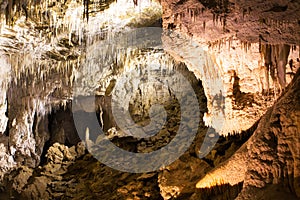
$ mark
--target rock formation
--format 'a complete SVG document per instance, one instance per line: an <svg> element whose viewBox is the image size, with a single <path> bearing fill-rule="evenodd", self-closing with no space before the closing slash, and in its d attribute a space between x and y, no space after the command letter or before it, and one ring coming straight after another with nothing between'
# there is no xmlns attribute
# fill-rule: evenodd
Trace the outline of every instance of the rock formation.
<svg viewBox="0 0 300 200"><path fill-rule="evenodd" d="M286 197L290 199L300 197L299 106L300 68L300 49L299 2L292 0L253 1L213 0L163 0L159 1L137 0L61 0L57 1L49 0L1 0L0 5L0 93L0 198L43 199L78 198L98 199L259 199L270 199ZM194 141L183 155L170 165L149 173L133 174L112 169L98 162L87 151L97 150L103 139L96 130L88 128L90 121L84 117L74 123L74 116L95 116L106 137L115 145L129 152L148 153L161 148L173 140L179 128L180 120L184 114L179 111L179 101L171 87L163 87L159 84L143 85L152 66L156 74L172 79L172 87L186 89L173 75L179 71L188 81L198 98L200 114L185 121L200 122ZM114 100L115 96L123 109L129 111L134 123L143 126L151 125L151 105L162 102L167 114L166 123L156 135L146 138L140 138L135 134L120 130L122 117L114 115ZM206 134L220 137L213 149L202 150L202 142L208 146L215 140L206 140ZM120 87L117 83L120 79L129 80ZM193 104L189 106L188 113L194 112ZM161 125L159 120L150 132ZM183 148L184 144L178 144L177 149ZM132 77L138 77L143 79L138 81ZM190 123L183 130L190 129ZM188 103L190 97L184 97Z"/></svg>
<svg viewBox="0 0 300 200"><path fill-rule="evenodd" d="M216 184L227 183L234 185L244 181L243 189L237 199L260 199L264 195L266 199L271 198L271 193L277 188L284 192L291 192L295 194L299 197L299 165L299 151L297 150L299 137L299 125L298 121L299 117L299 80L299 70L296 77L288 87L285 92L261 119L256 130L249 140L227 161L219 166L197 183L197 187L202 188ZM275 198L280 200L284 196L279 196Z"/></svg>

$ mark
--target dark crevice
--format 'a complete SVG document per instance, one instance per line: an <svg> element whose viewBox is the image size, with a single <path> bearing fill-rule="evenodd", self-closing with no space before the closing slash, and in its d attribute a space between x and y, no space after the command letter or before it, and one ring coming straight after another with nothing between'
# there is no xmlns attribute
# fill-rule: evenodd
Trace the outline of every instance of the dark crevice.
<svg viewBox="0 0 300 200"><path fill-rule="evenodd" d="M35 112L33 120L32 131L32 132L35 138L37 133L38 134L37 128L38 130L38 123L37 125L38 121L37 113Z"/></svg>
<svg viewBox="0 0 300 200"><path fill-rule="evenodd" d="M50 145L51 145L57 142L61 144L65 144L67 146L71 146L75 145L80 141L75 124L74 125L73 116L71 110L71 104L67 103L66 107L61 106L57 109L54 109L49 115L49 121L50 141Z"/></svg>
<svg viewBox="0 0 300 200"><path fill-rule="evenodd" d="M203 160L205 160L211 167L215 167L229 158L252 136L257 127L260 120L258 120L258 121L248 129L239 133L235 133L229 134L226 136L221 135L217 143L213 149ZM212 154L213 150L216 153Z"/></svg>
<svg viewBox="0 0 300 200"><path fill-rule="evenodd" d="M47 163L47 160L46 155L49 148L51 147L50 140L49 140L45 142L42 153L40 158L40 162L39 165L42 166Z"/></svg>
<svg viewBox="0 0 300 200"><path fill-rule="evenodd" d="M176 25L174 23L170 23L170 25L169 23L167 29L170 29L171 30L176 28Z"/></svg>

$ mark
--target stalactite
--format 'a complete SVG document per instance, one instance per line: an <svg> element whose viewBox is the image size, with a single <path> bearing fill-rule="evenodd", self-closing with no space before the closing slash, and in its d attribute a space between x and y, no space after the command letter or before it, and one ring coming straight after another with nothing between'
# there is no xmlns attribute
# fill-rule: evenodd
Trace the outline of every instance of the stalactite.
<svg viewBox="0 0 300 200"><path fill-rule="evenodd" d="M242 8L242 17L244 20L247 10L245 8Z"/></svg>
<svg viewBox="0 0 300 200"><path fill-rule="evenodd" d="M83 14L84 16L87 20L88 22L89 18L89 8L90 0L84 0L84 13Z"/></svg>
<svg viewBox="0 0 300 200"><path fill-rule="evenodd" d="M216 16L214 12L213 14L213 23L215 26L215 20Z"/></svg>
<svg viewBox="0 0 300 200"><path fill-rule="evenodd" d="M269 90L269 74L274 82L277 83L278 81L280 88L281 91L285 88L286 84L286 66L288 62L288 58L290 51L290 45L277 45L261 44L260 48L261 50L262 55L265 62L266 72L269 72L266 74L267 80L267 90Z"/></svg>

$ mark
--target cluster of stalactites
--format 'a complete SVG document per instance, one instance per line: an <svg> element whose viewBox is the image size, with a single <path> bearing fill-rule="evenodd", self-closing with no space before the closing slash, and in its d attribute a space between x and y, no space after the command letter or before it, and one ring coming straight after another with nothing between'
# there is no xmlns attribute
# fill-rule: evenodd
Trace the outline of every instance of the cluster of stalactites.
<svg viewBox="0 0 300 200"><path fill-rule="evenodd" d="M6 22L7 23L12 25L17 18L23 15L26 16L26 19L31 17L35 17L43 12L44 12L51 8L61 4L62 5L66 5L69 0L3 0L0 4L0 10L2 14L4 14ZM108 7L110 3L115 2L115 0L81 0L81 4L85 7L83 11L82 16L87 19L89 18L90 11L90 7L94 7L92 8L98 7L98 10L103 10Z"/></svg>
<svg viewBox="0 0 300 200"><path fill-rule="evenodd" d="M22 15L25 15L27 19L28 17L28 16L32 14L32 10L29 8L34 7L35 7L42 2L40 1L22 0L3 0L0 5L1 14L4 14L6 22L6 23L11 24L13 24L14 20Z"/></svg>
<svg viewBox="0 0 300 200"><path fill-rule="evenodd" d="M172 59L165 55L165 54L162 50L143 47L136 47L132 46L124 47L119 47L118 44L123 44L132 39L130 34L123 37L117 38L120 39L118 43L114 43L117 41L111 40L113 41L108 40L108 44L102 41L88 47L87 52L85 58L84 64L80 70L82 70L81 73L84 79L90 76L89 80L99 80L99 82L91 83L94 86L90 88L98 88L101 94L105 91L110 82L110 80L115 79L123 72L128 73L126 72L138 71L142 70L150 66L153 68L160 67L157 71L161 73L167 72L171 73L174 69L173 68L174 63L173 63Z"/></svg>
<svg viewBox="0 0 300 200"><path fill-rule="evenodd" d="M221 0L207 1L203 1L199 0L201 1L191 1L182 6L182 2L180 1L176 4L174 10L176 10L173 16L174 22L173 24L169 24L168 30L169 29L173 29L174 27L175 29L174 24L179 24L178 28L181 29L181 22L187 20L194 23L195 22L202 21L203 27L204 31L205 30L207 21L205 20L208 13L213 16L212 17L213 23L215 25L219 25L223 26L224 31L226 29L225 28L227 20L227 16L229 12L230 2L227 0ZM175 23L178 22L180 23Z"/></svg>
<svg viewBox="0 0 300 200"><path fill-rule="evenodd" d="M31 56L16 55L9 58L11 69L9 85L11 98L9 98L10 104L16 106L20 106L26 110L43 114L50 112L52 108L50 107L60 104L65 105L67 101L71 99L72 89L75 76L75 70L80 66L80 59L74 60L61 61L47 60L38 60Z"/></svg>
<svg viewBox="0 0 300 200"><path fill-rule="evenodd" d="M193 21L194 22L199 19L201 15L205 10L205 8L203 7L198 7L192 8L190 7L185 9L187 10L182 11L184 12L177 13L174 15L175 19L179 20L179 21L183 18L187 17Z"/></svg>
<svg viewBox="0 0 300 200"><path fill-rule="evenodd" d="M275 45L267 44L260 44L260 49L266 70L268 73L266 77L267 77L267 87L268 91L270 89L269 82L269 75L275 83L279 83L279 86L281 90L285 88L286 84L286 66L288 62L288 58L290 53L290 50L291 46L286 44L279 44Z"/></svg>
<svg viewBox="0 0 300 200"><path fill-rule="evenodd" d="M232 44L238 39L234 36L230 36L232 37L227 37L223 38L213 41L208 41L208 46L211 48L218 48L219 50L227 46L228 49L230 50L232 46ZM250 50L252 44L251 42L243 41L239 40L240 46L240 48L244 50L247 53L248 50Z"/></svg>

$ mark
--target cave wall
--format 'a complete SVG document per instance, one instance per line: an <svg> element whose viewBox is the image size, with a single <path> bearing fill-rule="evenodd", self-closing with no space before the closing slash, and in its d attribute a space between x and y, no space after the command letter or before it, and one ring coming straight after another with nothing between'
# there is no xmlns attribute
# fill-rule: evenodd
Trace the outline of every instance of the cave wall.
<svg viewBox="0 0 300 200"><path fill-rule="evenodd" d="M83 16L84 8L83 2L71 1L42 1L38 4L30 1L22 1L14 2L2 1L0 9L8 14L6 15L1 14L0 42L1 74L0 80L1 84L0 115L1 141L0 176L20 165L35 167L39 165L41 156L44 152L44 144L50 139L51 135L46 124L48 120L43 117L59 108L67 108L67 103L72 99L74 79L79 77L80 68L86 60L86 53L91 45L115 32L122 30L126 27L135 27L146 24L151 24L159 19L161 12L161 6L156 2L144 2L138 7L131 1L124 0L116 2L111 1L99 4L99 2L90 1L89 8L89 19ZM101 87L98 82L91 90ZM94 67L100 67L95 62ZM101 73L98 68L95 72Z"/></svg>
<svg viewBox="0 0 300 200"><path fill-rule="evenodd" d="M203 41L216 41L235 36L240 40L245 42L256 43L260 41L265 43L280 44L299 44L299 18L299 11L300 7L298 2L291 0L275 0L266 2L257 0L250 2L246 0L237 1L229 0L220 1L216 0L209 1L203 0L179 0L175 1L169 0L162 0L161 4L163 8L163 27L174 29Z"/></svg>
<svg viewBox="0 0 300 200"><path fill-rule="evenodd" d="M197 188L205 188L214 187L218 185L230 184L232 186L243 183L243 188L236 199L281 199L285 198L294 199L299 199L299 107L299 91L300 69L283 94L267 111L260 120L256 129L250 139L246 142L227 160L221 163L203 177L199 181L196 185Z"/></svg>
<svg viewBox="0 0 300 200"><path fill-rule="evenodd" d="M247 143L248 154L249 156L247 160L247 171L245 177L244 188L238 199L249 199L250 197L259 198L261 194L259 191L256 195L257 188L267 188L272 184L277 185L280 187L288 188L288 191L295 194L299 197L300 196L299 185L299 158L300 154L299 149L299 136L300 130L299 121L300 117L299 106L300 105L299 100L300 95L299 91L300 83L300 71L298 71L295 78L288 87L282 97L279 98L275 105L270 108L260 122L259 126L252 137Z"/></svg>
<svg viewBox="0 0 300 200"><path fill-rule="evenodd" d="M169 53L177 59L186 63L188 67L203 83L208 101L208 111L204 117L206 125L214 127L222 134L245 131L254 124L276 100L284 88L290 81L299 66L299 37L293 34L299 32L299 25L292 18L298 11L299 5L291 1L287 1L279 3L287 5L288 10L280 12L271 11L274 9L281 9L276 7L276 1L262 3L256 2L208 1L170 1L166 0L161 2L164 11L163 16L163 27L173 30L177 34L166 34L163 41ZM277 23L281 26L263 22L267 16L271 20L291 18ZM221 93L224 99L216 106L215 96ZM273 47L268 59L265 47L269 43ZM245 30L246 25L252 29ZM292 60L292 68L288 63ZM265 36L266 28L269 34ZM222 113L221 108L225 109Z"/></svg>
<svg viewBox="0 0 300 200"><path fill-rule="evenodd" d="M74 80L89 81L90 88L78 88L82 94L89 94L96 89L98 95L104 95L112 79L118 78L116 70L125 68L110 66L115 58L111 56L106 58L108 68L100 69L92 59L100 54L96 43L115 31L120 31L128 26L135 27L151 24L161 17L162 11L157 2L142 10L131 1L119 1L110 5L113 9L89 15L89 23L83 15L84 5L74 1L65 1L64 5L60 3L53 5L49 11L46 3L40 5L41 15L27 18L24 13L12 20L8 20L10 25L2 23L0 36L1 62L1 87L0 111L1 151L0 166L2 175L18 165L37 166L45 143L50 136L42 116L60 106L64 107L71 98L71 92ZM299 5L294 1L274 1L270 2L250 1L212 1L213 5L204 1L189 0L181 1L162 0L161 4L163 8L163 28L172 29L180 34L163 35L163 44L172 58L184 63L202 82L208 102L208 110L204 118L206 125L212 126L221 134L245 130L252 126L275 101L279 94L277 90L284 85L281 78L279 83L276 74L273 78L264 65L268 65L266 54L262 50L267 43L275 44L274 49L280 50L283 43L291 46L288 58L283 56L276 60L280 52L271 55L271 61L280 63L272 69L284 69L292 74L299 66L299 47L293 47L299 43L299 15ZM298 153L290 140L281 137L285 132L290 134L297 139L297 121L298 113L287 117L287 112L280 116L289 118L287 124L276 121L279 113L269 111L267 115L276 120L270 129L270 134L264 135L262 131L258 130L254 139L248 144L250 159L247 167L244 190L257 185L262 187L270 183L276 183L282 178L298 195L298 163L290 161L299 158ZM264 162L272 159L278 162L280 167L275 167L278 171L263 173ZM294 111L287 105L299 105L295 96L299 99L296 92L289 92L287 99L293 99L279 109ZM128 66L128 71L137 66L138 62L127 63L122 61L133 59L124 55L119 58L120 63ZM93 70L92 79L84 80L85 75L91 73L80 68L88 58L89 70ZM260 143L263 147L270 148L265 159L260 157L261 150ZM293 59L295 67L291 71L288 63ZM273 138L279 138L280 145L274 146ZM109 24L116 28L110 32L104 32L109 28ZM272 141L271 146L264 140L265 136ZM290 82L292 76L286 76L286 83ZM291 158L286 164L282 159L287 157ZM284 152L273 155L273 151L281 151ZM253 27L253 32L249 31L249 27ZM149 91L155 93L155 87ZM284 175L278 175L283 169ZM9 132L4 132L9 125ZM278 18L285 20L279 23ZM128 7L129 15L125 14ZM116 12L121 7L122 12ZM121 24L119 19L125 19ZM265 95L268 88L270 93ZM6 70L12 68L11 73ZM103 49L108 52L112 49ZM270 119L265 117L265 122ZM298 84L297 80L293 85ZM288 167L284 168L285 163Z"/></svg>

